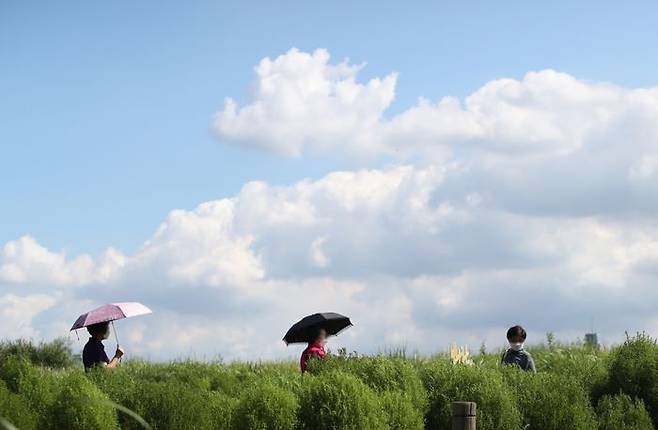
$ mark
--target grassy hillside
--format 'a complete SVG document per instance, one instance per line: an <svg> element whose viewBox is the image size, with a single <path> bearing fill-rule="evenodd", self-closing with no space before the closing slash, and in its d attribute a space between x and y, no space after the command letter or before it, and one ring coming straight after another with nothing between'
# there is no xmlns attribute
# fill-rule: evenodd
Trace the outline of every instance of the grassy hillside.
<svg viewBox="0 0 658 430"><path fill-rule="evenodd" d="M639 335L608 351L595 350L581 345L561 345L553 343L531 349L540 373L532 374L499 365L500 354L483 352L472 358L473 364L455 364L446 356L408 358L402 353L378 356L339 354L311 364L310 372L302 377L295 362L214 364L181 361L165 364L130 361L115 370L99 369L86 376L64 342L36 345L24 341L3 343L0 347L0 412L5 424L23 429L229 429L450 429L450 402L457 400L475 401L478 405L478 430L531 429L651 429L658 421L658 344L646 335Z"/></svg>

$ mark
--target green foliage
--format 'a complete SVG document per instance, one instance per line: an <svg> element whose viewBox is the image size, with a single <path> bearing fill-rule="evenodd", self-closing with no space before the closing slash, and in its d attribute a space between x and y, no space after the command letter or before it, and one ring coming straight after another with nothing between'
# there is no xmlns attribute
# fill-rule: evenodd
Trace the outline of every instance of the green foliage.
<svg viewBox="0 0 658 430"><path fill-rule="evenodd" d="M71 373L60 381L61 388L52 406L50 427L54 429L87 430L107 430L119 428L115 409L107 403L108 399L100 390L81 373Z"/></svg>
<svg viewBox="0 0 658 430"><path fill-rule="evenodd" d="M300 394L303 387L303 378L300 372L298 363L235 363L227 367L222 377L226 381L237 380L238 382L233 388L223 391L229 394L236 395L238 387L246 387L253 383L259 383L265 379L273 384L291 391L298 395Z"/></svg>
<svg viewBox="0 0 658 430"><path fill-rule="evenodd" d="M605 393L607 382L608 373L606 357L606 352L581 343L563 344L557 342L550 332L547 336L547 344L529 349L535 360L536 365L540 372L564 375L568 375L586 390L594 404Z"/></svg>
<svg viewBox="0 0 658 430"><path fill-rule="evenodd" d="M53 368L66 368L75 364L75 360L71 349L70 341L64 338L60 338L50 342L42 342L38 344L34 344L31 340L20 339L12 341L4 341L0 342L0 361L4 361L8 357L12 356L26 359L33 364Z"/></svg>
<svg viewBox="0 0 658 430"><path fill-rule="evenodd" d="M87 375L90 380L104 393L114 402L130 409L139 414L135 409L137 405L139 397L138 388L141 382L139 377L137 377L134 371L137 366L121 366L114 369L108 369L100 367L93 368ZM122 429L131 428L142 428L133 418L126 414L118 411L119 424Z"/></svg>
<svg viewBox="0 0 658 430"><path fill-rule="evenodd" d="M4 382L0 382L0 417L2 417L14 426L22 430L26 430L37 429L38 418L34 411L32 410L26 400L19 395L11 392L7 387Z"/></svg>
<svg viewBox="0 0 658 430"><path fill-rule="evenodd" d="M483 430L518 430L521 426L520 414L515 403L515 397L509 386L504 381L500 371L472 366L454 365L446 359L437 359L424 364L422 371L424 383L429 395L430 406L426 421L429 428L451 428L451 401L473 401L477 403L477 416L478 429Z"/></svg>
<svg viewBox="0 0 658 430"><path fill-rule="evenodd" d="M612 396L607 395L601 398L596 408L599 419L599 430L653 430L651 418L646 410L643 402L639 399L633 399L629 396L624 394L619 394Z"/></svg>
<svg viewBox="0 0 658 430"><path fill-rule="evenodd" d="M17 356L10 355L5 357L4 359L0 361L0 379L5 382L10 389L16 393L19 389L19 382L22 376L32 370L32 367L26 358Z"/></svg>
<svg viewBox="0 0 658 430"><path fill-rule="evenodd" d="M387 425L392 430L422 430L424 427L424 419L423 414L419 410L415 408L413 402L407 394L397 391L383 392L380 398L382 407L384 411Z"/></svg>
<svg viewBox="0 0 658 430"><path fill-rule="evenodd" d="M154 429L170 429L183 428L206 429L213 428L213 416L216 411L210 406L211 402L210 393L193 386L179 382L174 381L170 383L164 382L143 382L139 384L134 396L129 403L124 405L143 417ZM127 424L129 428L139 428L139 424L133 423ZM125 419L122 423L126 423Z"/></svg>
<svg viewBox="0 0 658 430"><path fill-rule="evenodd" d="M234 414L234 427L238 429L269 430L293 430L295 427L297 411L299 407L297 399L294 394L279 387L277 387L268 382L253 385L243 392L236 410Z"/></svg>
<svg viewBox="0 0 658 430"><path fill-rule="evenodd" d="M427 393L418 373L411 361L405 359L385 357L381 356L342 357L328 356L323 360L316 360L312 365L310 373L320 373L335 370L340 370L354 375L377 392L396 391L404 392L411 401L413 405L421 414L425 413L427 406Z"/></svg>
<svg viewBox="0 0 658 430"><path fill-rule="evenodd" d="M592 409L585 389L577 380L568 375L545 373L532 374L513 368L507 368L504 373L507 382L516 395L516 401L522 415L523 424L532 429L558 430L567 429L597 429L596 419Z"/></svg>
<svg viewBox="0 0 658 430"><path fill-rule="evenodd" d="M478 429L558 429L651 429L650 416L655 420L658 409L658 344L647 335L637 335L611 351L593 349L579 344L560 345L552 336L547 344L530 348L540 373L534 374L500 365L500 351L487 352L483 347L472 366L453 365L445 356L408 359L402 350L387 355L365 356L344 353L312 362L307 375L300 375L297 361L262 363L202 363L190 361L167 363L127 362L115 369L98 368L85 375L80 364L65 358L71 353L60 343L35 345L24 341L0 343L0 416L21 429L144 429L144 421L156 429L185 428L218 430L223 429L401 429L450 428L450 402L460 400L475 401L478 409Z"/></svg>
<svg viewBox="0 0 658 430"><path fill-rule="evenodd" d="M339 371L330 371L317 376L308 375L305 383L307 384L300 401L300 409L299 416L300 424L303 429L335 429L354 430L369 429L374 430L386 428L382 409L374 392L355 376Z"/></svg>
<svg viewBox="0 0 658 430"><path fill-rule="evenodd" d="M639 334L626 340L623 345L614 349L611 354L609 366L609 381L608 392L613 393L622 392L632 397L636 397L643 400L652 418L654 426L658 426L658 345L655 340L644 334Z"/></svg>
<svg viewBox="0 0 658 430"><path fill-rule="evenodd" d="M233 424L233 416L237 406L238 400L234 398L218 392L210 392L209 395L208 400L212 418L214 425L211 429L220 430L226 430L231 428Z"/></svg>
<svg viewBox="0 0 658 430"><path fill-rule="evenodd" d="M34 411L38 417L39 421L39 428L47 428L49 419L48 415L52 404L55 400L59 387L59 380L55 373L47 369L36 367L31 364L24 357L10 356L0 363L0 377L7 385L10 390L21 395Z"/></svg>
<svg viewBox="0 0 658 430"><path fill-rule="evenodd" d="M137 380L145 380L153 382L182 383L186 385L192 386L200 390L207 390L210 388L215 366L203 363L199 363L190 361L182 361L163 364L164 363L151 363L139 362L131 363L130 368L130 374Z"/></svg>

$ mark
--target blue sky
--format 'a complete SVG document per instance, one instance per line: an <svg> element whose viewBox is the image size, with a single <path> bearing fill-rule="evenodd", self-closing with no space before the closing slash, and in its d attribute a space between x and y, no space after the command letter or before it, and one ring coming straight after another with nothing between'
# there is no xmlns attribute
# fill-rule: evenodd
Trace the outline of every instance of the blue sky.
<svg viewBox="0 0 658 430"><path fill-rule="evenodd" d="M411 2L87 2L24 2L0 4L0 319L0 336L61 337L81 311L103 302L140 300L154 308L154 315L130 324L125 345L137 354L158 359L181 355L273 358L291 353L280 344L280 335L297 318L311 312L331 310L349 314L357 324L336 342L365 353L396 345L432 352L454 341L499 345L507 325L526 324L535 342L548 330L570 341L595 328L606 343L620 340L625 330L658 333L658 320L649 304L658 300L658 60L655 2Z"/></svg>
<svg viewBox="0 0 658 430"><path fill-rule="evenodd" d="M622 5L616 2L552 2L548 4L472 2L417 2L413 7L396 2L334 2L319 5L306 2L186 2L185 6L175 2L69 2L64 3L6 2L0 7L0 91L3 97L0 106L0 199L5 202L0 227L0 242L9 241L29 232L52 249L97 253L109 245L130 251L141 245L171 208L190 208L205 200L234 195L246 181L257 179L284 184L306 177L318 177L338 167L352 167L334 159L289 159L219 145L208 130L212 113L221 107L225 96L247 99L253 66L263 57L281 55L293 46L303 50L327 48L335 60L348 57L355 63L367 62L364 78L396 71L401 74L391 114L412 104L419 95L434 99L446 95L465 96L489 80L500 77L521 77L526 71L552 68L589 80L604 80L631 87L655 84L658 56L654 55L658 31L653 21L658 7L653 1Z"/></svg>

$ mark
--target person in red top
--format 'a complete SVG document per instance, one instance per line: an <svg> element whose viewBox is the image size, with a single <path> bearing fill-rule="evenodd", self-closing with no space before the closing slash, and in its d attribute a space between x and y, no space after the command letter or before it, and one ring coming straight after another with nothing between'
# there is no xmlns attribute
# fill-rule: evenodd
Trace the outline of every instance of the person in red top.
<svg viewBox="0 0 658 430"><path fill-rule="evenodd" d="M307 348L303 351L301 356L300 361L301 372L303 373L307 370L308 363L311 358L317 358L322 359L326 354L324 347L326 343L326 331L323 329L319 329L315 334L314 332L313 340L309 342Z"/></svg>

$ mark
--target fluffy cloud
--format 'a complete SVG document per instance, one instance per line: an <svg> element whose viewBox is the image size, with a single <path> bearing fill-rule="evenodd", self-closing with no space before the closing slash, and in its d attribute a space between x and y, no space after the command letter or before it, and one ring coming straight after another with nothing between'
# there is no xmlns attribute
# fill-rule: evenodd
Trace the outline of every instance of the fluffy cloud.
<svg viewBox="0 0 658 430"><path fill-rule="evenodd" d="M264 277L259 257L251 248L253 237L249 232L240 232L235 229L235 202L227 199L202 204L193 211L176 210L171 212L166 221L158 229L153 238L147 241L139 253L129 261L128 270L148 268L156 266L165 268L167 278L183 283L209 285L244 284Z"/></svg>
<svg viewBox="0 0 658 430"><path fill-rule="evenodd" d="M441 159L445 157L460 158L472 151L515 157L544 155L559 156L587 149L605 150L611 139L627 141L627 151L635 153L649 149L655 158L655 142L658 135L658 88L628 89L605 83L595 83L579 80L567 74L549 70L528 73L522 80L500 79L489 82L463 100L447 96L435 102L421 97L415 105L389 118L384 115L395 96L396 73L361 84L357 80L361 66L350 65L347 61L332 65L325 49L306 54L294 49L274 60L265 57L256 69L256 90L251 101L240 108L232 98L227 100L224 109L215 115L214 128L222 142L255 146L290 155L300 155L306 151L370 155L379 157L384 153L409 156L419 154ZM635 166L634 172L652 171L650 160Z"/></svg>
<svg viewBox="0 0 658 430"><path fill-rule="evenodd" d="M59 291L77 301L79 308L49 313L37 321L49 326L58 321L62 330L83 310L98 301L140 300L154 307L155 315L125 323L124 343L135 352L154 358L188 355L210 359L219 354L226 358L275 357L288 354L280 340L288 325L306 313L331 309L351 315L357 326L336 340L334 344L367 352L401 344L423 351L438 349L453 339L477 344L485 338L496 345L495 331L521 320L536 332L549 331L571 335L585 331L595 320L604 335L620 335L626 329L640 329L652 318L653 311L648 304L658 295L652 287L657 274L658 227L646 219L628 223L603 217L540 216L514 212L496 201L471 193L455 194L451 177L466 174L460 166L436 167L394 166L382 169L336 172L315 181L305 180L289 186L272 186L262 182L249 183L233 198L204 203L192 211L174 210L138 252L125 257L102 277L88 275L96 270L71 271L67 291L60 275L62 267L71 267L80 258L58 258L51 277L60 284ZM10 252L0 262L24 273L43 260L41 252L17 261ZM88 263L89 268L108 267L103 256ZM33 320L33 314L25 314L26 325ZM614 324L605 316L616 313Z"/></svg>
<svg viewBox="0 0 658 430"><path fill-rule="evenodd" d="M367 352L403 344L412 350L433 351L453 341L499 345L505 325L521 322L529 326L534 341L545 330L573 338L594 327L609 341L618 340L624 331L656 327L652 304L658 297L658 222L658 88L628 89L609 84L588 82L550 70L528 73L522 80L504 79L489 82L463 100L447 97L435 102L424 100L392 117L385 115L395 96L395 74L360 84L357 79L361 67L344 62L331 65L327 51L308 53L293 50L273 60L265 59L258 65L254 99L240 108L233 99L215 116L214 129L224 142L258 147L293 156L309 153L390 156L391 166L337 172L283 186L251 181L230 198L206 202L191 210L173 210L151 238L132 256L111 249L100 256L68 257L65 253L50 251L28 236L6 243L0 255L0 287L6 288L6 305L40 294L58 301L13 316L25 334L64 332L78 313L99 302L140 299L154 308L154 315L126 323L125 345L136 353L156 358L190 354L201 358L271 358L289 354L280 340L290 323L310 312L332 310L349 314L357 325L332 342L336 345Z"/></svg>
<svg viewBox="0 0 658 430"><path fill-rule="evenodd" d="M27 337L32 337L37 336L41 333L33 327L32 322L33 318L40 313L50 308L56 303L56 299L51 296L43 294L37 294L22 296L11 294L0 296L0 317L2 320L2 325L0 325L0 337L6 338Z"/></svg>
<svg viewBox="0 0 658 430"><path fill-rule="evenodd" d="M49 250L40 245L30 236L24 236L16 240L7 242L0 252L0 282L27 284L41 284L45 283L57 285L84 284L96 281L105 282L124 264L124 256L116 250L109 248L102 257L95 261L88 255L84 254L68 261L64 252L57 253Z"/></svg>
<svg viewBox="0 0 658 430"><path fill-rule="evenodd" d="M320 49L310 54L293 49L274 60L265 57L256 68L255 101L240 108L231 97L226 100L224 109L215 115L214 128L222 139L250 146L269 149L286 155L300 155L308 146L313 149L330 150L338 146L372 153L380 148L372 146L376 141L371 134L375 132L384 111L393 101L396 75L392 74L382 79L373 79L365 84L356 83L356 77L362 66L351 65L346 61L334 65L329 63L329 52Z"/></svg>
<svg viewBox="0 0 658 430"><path fill-rule="evenodd" d="M247 144L289 155L328 153L332 155L387 157L394 162L414 160L417 165L460 166L447 180L451 183L442 192L457 195L473 194L476 198L492 201L514 213L559 216L645 216L658 212L658 87L629 89L608 83L590 82L551 70L527 73L521 80L499 79L488 82L462 100L447 96L435 102L420 98L417 104L392 116L384 115L395 94L395 73L383 79L359 84L358 73L361 69L346 62L332 64L325 50L306 53L292 50L274 60L264 59L257 69L256 90L252 100L239 108L232 102L216 115L214 127L220 140L228 144ZM335 93L343 85L356 88L351 98L343 98ZM341 99L341 109L317 109L313 107L333 105ZM379 91L381 103L369 103L373 91ZM272 82L272 91L259 90ZM389 82L385 87L374 83Z"/></svg>

